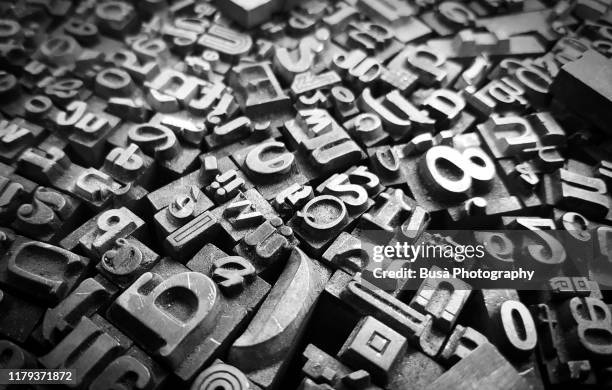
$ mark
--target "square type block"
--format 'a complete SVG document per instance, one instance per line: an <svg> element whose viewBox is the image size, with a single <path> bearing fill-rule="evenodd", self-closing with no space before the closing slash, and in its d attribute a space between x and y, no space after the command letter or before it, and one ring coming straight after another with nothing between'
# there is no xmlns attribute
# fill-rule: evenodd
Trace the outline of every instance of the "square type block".
<svg viewBox="0 0 612 390"><path fill-rule="evenodd" d="M388 381L391 371L396 364L404 356L407 346L407 339L373 317L368 316L360 321L342 347L338 355L341 361L349 366L353 369L363 369L369 371L376 382L382 385Z"/></svg>

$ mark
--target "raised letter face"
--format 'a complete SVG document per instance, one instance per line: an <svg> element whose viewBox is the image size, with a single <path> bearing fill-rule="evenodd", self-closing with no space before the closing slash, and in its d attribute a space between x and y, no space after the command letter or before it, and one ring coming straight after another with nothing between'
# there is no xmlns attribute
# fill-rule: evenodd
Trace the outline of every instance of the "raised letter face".
<svg viewBox="0 0 612 390"><path fill-rule="evenodd" d="M113 303L109 313L114 320L120 323L122 318L131 318L128 322L121 326L123 330L149 346L149 351L164 360L172 367L178 367L195 345L195 341L211 332L220 309L219 304L219 292L214 282L205 275L193 272L182 272L164 280L157 274L145 273Z"/></svg>

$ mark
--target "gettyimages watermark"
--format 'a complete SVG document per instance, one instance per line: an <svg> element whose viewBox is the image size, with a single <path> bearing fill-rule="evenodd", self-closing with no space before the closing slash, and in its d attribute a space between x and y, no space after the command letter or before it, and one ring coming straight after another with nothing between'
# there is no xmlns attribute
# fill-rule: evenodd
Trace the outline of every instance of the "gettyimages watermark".
<svg viewBox="0 0 612 390"><path fill-rule="evenodd" d="M597 281L603 286L612 286L612 280L608 280L612 272L612 245L607 245L608 240L612 241L612 233L603 235L595 231L591 233L554 230L523 230L469 231L446 230L442 231L407 232L389 237L382 232L366 231L360 235L360 251L361 277L384 290L417 290L425 279L461 279L473 288L532 290L549 290L551 281L560 278L585 278Z"/></svg>

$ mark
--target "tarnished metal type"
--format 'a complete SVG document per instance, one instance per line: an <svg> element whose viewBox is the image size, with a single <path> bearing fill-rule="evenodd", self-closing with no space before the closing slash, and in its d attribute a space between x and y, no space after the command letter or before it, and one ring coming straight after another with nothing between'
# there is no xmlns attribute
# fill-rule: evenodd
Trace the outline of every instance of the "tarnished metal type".
<svg viewBox="0 0 612 390"><path fill-rule="evenodd" d="M169 389L215 390L547 390L612 389L612 0L97 0L8 0L0 2L0 389L164 390Z"/></svg>

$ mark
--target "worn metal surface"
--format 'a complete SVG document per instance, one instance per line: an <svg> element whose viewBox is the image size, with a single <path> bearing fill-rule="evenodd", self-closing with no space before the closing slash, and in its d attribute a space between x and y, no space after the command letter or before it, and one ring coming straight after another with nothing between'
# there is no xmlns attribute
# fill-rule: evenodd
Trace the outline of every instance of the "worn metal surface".
<svg viewBox="0 0 612 390"><path fill-rule="evenodd" d="M308 390L505 389L612 389L612 2L607 0L340 0L82 0L7 0L0 3L0 369L76 369L76 389ZM427 277L414 287L406 278L379 278L369 251L375 246L422 242L459 246L454 238L427 231L444 229L459 231L487 244L484 268L506 270L529 265L550 276L537 291ZM471 269L481 265L467 260L444 265ZM575 264L589 266L586 274L573 274ZM384 258L383 269L405 269ZM566 233L569 238L559 242L556 233Z"/></svg>

